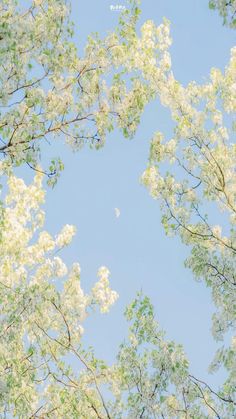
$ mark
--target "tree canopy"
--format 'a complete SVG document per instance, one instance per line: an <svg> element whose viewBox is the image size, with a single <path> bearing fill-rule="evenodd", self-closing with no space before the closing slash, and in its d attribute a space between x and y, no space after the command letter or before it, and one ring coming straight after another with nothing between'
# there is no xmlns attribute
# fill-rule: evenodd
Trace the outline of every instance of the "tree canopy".
<svg viewBox="0 0 236 419"><path fill-rule="evenodd" d="M13 0L4 0L1 5L0 42L1 71L0 88L0 136L1 142L0 151L3 158L1 164L2 170L7 172L11 167L27 163L30 167L36 168L40 155L42 141L51 141L61 137L76 150L85 143L97 147L103 145L106 133L112 130L116 121L125 136L133 136L144 106L150 96L149 92L134 74L129 83L121 82L119 75L130 53L125 43L126 39L138 16L138 8L131 4L131 12L127 10L120 22L119 28L102 40L96 34L89 37L83 57L79 56L76 45L73 41L73 26L70 20L70 13L69 3L64 0L47 0L26 2L26 6ZM47 172L50 184L54 184L63 166L62 158L53 160ZM108 84L107 77L111 73L112 81Z"/></svg>
<svg viewBox="0 0 236 419"><path fill-rule="evenodd" d="M223 71L213 68L205 84L193 82L184 87L175 77L171 67L170 44L170 23L166 18L158 27L149 19L138 31L136 23L140 12L135 2L122 14L118 28L103 41L94 36L89 38L84 57L80 59L73 42L68 3L62 0L35 0L25 9L12 0L3 0L1 7L0 39L1 69L0 77L1 101L0 126L2 160L1 171L8 175L8 192L1 205L0 264L1 337L0 348L0 413L2 418L98 418L102 419L141 418L234 418L236 413L236 340L235 333L236 311L236 235L235 231L236 217L235 131L236 89L236 48L232 49L229 63ZM168 235L177 235L191 252L185 263L196 279L204 282L211 292L216 311L212 320L212 334L217 342L222 342L210 366L212 373L223 366L227 374L224 383L216 390L191 373L191 367L181 345L167 339L155 317L151 301L139 292L124 314L130 325L128 339L122 343L113 366L97 358L93 350L83 347L84 319L97 308L106 313L119 296L110 288L108 267L100 266L98 280L88 295L81 288L79 263L68 268L58 253L69 245L75 233L75 228L67 224L55 238L43 229L45 215L42 209L45 193L42 183L44 169L39 166L41 141L63 137L76 150L85 142L99 146L104 144L106 133L113 129L115 121L126 137L133 137L145 104L157 97L163 106L168 108L174 128L172 138L167 139L158 130L151 139L149 160L141 179L153 198L160 203L163 227ZM25 163L37 171L33 184L28 185L14 175L13 167ZM63 166L61 159L53 161L48 173L50 184ZM212 218L212 207L219 220L217 226Z"/></svg>

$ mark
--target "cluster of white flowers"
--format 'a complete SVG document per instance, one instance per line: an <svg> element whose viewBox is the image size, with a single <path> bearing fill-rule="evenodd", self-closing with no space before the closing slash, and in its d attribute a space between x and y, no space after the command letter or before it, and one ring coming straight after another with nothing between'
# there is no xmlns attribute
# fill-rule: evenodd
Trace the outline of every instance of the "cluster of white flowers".
<svg viewBox="0 0 236 419"><path fill-rule="evenodd" d="M49 91L46 98L48 117L53 118L60 116L59 115L63 114L70 109L71 111L74 101L73 96L71 90L67 89L66 89L61 92L59 92Z"/></svg>
<svg viewBox="0 0 236 419"><path fill-rule="evenodd" d="M223 124L222 123L222 113L220 111L216 111L214 114L213 112L212 119L214 123L214 124L219 125Z"/></svg>
<svg viewBox="0 0 236 419"><path fill-rule="evenodd" d="M158 194L157 185L157 174L158 176L157 168L154 166L149 166L144 172L141 177L141 181L149 190L153 198L157 198Z"/></svg>
<svg viewBox="0 0 236 419"><path fill-rule="evenodd" d="M53 250L55 247L55 243L52 237L48 232L44 231L39 233L38 244L44 252L48 252Z"/></svg>
<svg viewBox="0 0 236 419"><path fill-rule="evenodd" d="M54 257L53 260L55 273L56 277L62 277L66 275L68 271L68 270L65 264L62 260L62 259L58 257Z"/></svg>
<svg viewBox="0 0 236 419"><path fill-rule="evenodd" d="M218 225L216 225L212 227L212 233L213 233L215 237L220 238L221 238L222 234L222 227Z"/></svg>
<svg viewBox="0 0 236 419"><path fill-rule="evenodd" d="M110 272L109 271L106 267L102 266L98 271L98 275L100 279L95 285L92 289L92 292L95 302L100 305L100 309L102 313L108 312L111 305L113 305L116 300L117 300L118 296L117 292L112 290L111 290L108 277L109 277Z"/></svg>
<svg viewBox="0 0 236 419"><path fill-rule="evenodd" d="M76 230L75 226L66 224L63 228L60 233L57 237L56 240L56 245L60 248L66 246L70 243L72 239L75 234Z"/></svg>
<svg viewBox="0 0 236 419"><path fill-rule="evenodd" d="M142 39L144 47L152 49L155 47L155 25L153 21L149 20L143 24L143 25L141 29L142 37Z"/></svg>
<svg viewBox="0 0 236 419"><path fill-rule="evenodd" d="M90 297L85 294L81 286L80 277L80 266L78 263L74 263L70 272L67 280L64 285L63 300L68 312L71 312L71 320L75 321L76 328L78 325L78 321L83 321L87 316L87 308L90 303Z"/></svg>

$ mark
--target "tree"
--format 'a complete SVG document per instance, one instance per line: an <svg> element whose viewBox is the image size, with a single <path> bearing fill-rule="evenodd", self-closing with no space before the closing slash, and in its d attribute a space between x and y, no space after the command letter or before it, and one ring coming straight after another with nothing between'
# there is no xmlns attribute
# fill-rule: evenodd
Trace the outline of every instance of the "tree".
<svg viewBox="0 0 236 419"><path fill-rule="evenodd" d="M0 286L1 314L0 375L0 409L1 417L60 417L95 417L91 409L99 410L103 400L98 388L99 375L96 371L98 367L92 354L83 352L80 341L83 331L83 321L96 306L100 307L101 312L106 312L117 298L117 293L109 288L109 270L102 266L98 272L99 280L94 286L90 295L84 293L80 284L80 265L75 263L69 271L57 252L70 243L75 232L74 226L66 225L55 239L43 229L44 213L40 208L45 195L41 186L42 178L40 174L35 177L33 184L27 187L22 179L11 176L8 181L9 191L5 199L6 204L2 209L1 225L0 266L1 277ZM78 381L67 358L69 354L79 361L84 368Z"/></svg>
<svg viewBox="0 0 236 419"><path fill-rule="evenodd" d="M192 251L185 265L191 269L196 278L205 282L207 287L211 288L213 301L216 306L216 312L213 317L212 334L217 341L221 341L228 332L235 333L236 315L236 267L235 263L236 243L235 225L236 221L236 183L235 168L236 148L233 142L236 127L234 117L236 107L235 84L236 51L233 47L229 64L223 73L217 69L212 69L209 82L201 86L194 82L184 87L176 80L171 69L170 58L166 52L166 60L170 71L166 77L160 74L154 65L143 66L143 77L149 80L151 88L155 90L162 104L170 109L172 119L175 123L173 136L169 141L165 141L163 133L157 132L151 142L149 165L141 178L153 197L160 200L163 213L162 222L167 234L176 234ZM235 337L232 336L231 344L218 350L211 366L212 371L216 370L223 364L229 375L223 387L224 394L233 395L235 391L235 372L236 368L235 347ZM148 22L148 39L155 39L156 29L153 23ZM216 217L222 225L215 224Z"/></svg>
<svg viewBox="0 0 236 419"><path fill-rule="evenodd" d="M172 119L175 123L173 138L168 141L164 141L164 137L159 131L155 134L151 142L149 165L143 176L143 182L149 189L153 197L161 200L163 212L163 224L167 233L179 234L183 242L192 247L192 255L187 263L198 277L205 277L207 285L214 288L213 294L216 303L223 304L218 294L223 292L225 299L234 296L235 286L235 255L236 247L235 238L236 207L235 203L236 193L235 163L236 147L230 140L235 134L235 125L233 117L236 108L235 91L235 81L236 51L233 47L230 62L223 75L218 69L211 69L211 80L204 85L197 85L194 81L185 88L176 81L171 70L166 78L160 84L156 83L156 71L155 67L150 66L144 74L149 80L153 89L157 86L157 92L163 105L170 108ZM215 333L221 334L233 325L232 303L225 301L225 307L217 318L217 324L222 316L227 315L228 321L223 322L221 331L216 332L218 328L215 324ZM209 218L211 214L208 203L221 212L217 218L222 221L223 226L214 225ZM227 113L227 121L223 122L223 112Z"/></svg>
<svg viewBox="0 0 236 419"><path fill-rule="evenodd" d="M90 295L86 295L81 288L79 264L74 264L69 271L57 253L70 243L75 231L74 226L66 225L55 238L43 230L44 214L41 208L45 195L41 185L42 175L38 174L30 186L26 186L22 179L11 176L8 181L9 190L2 208L1 226L0 267L1 276L0 289L1 308L0 383L0 412L2 417L33 418L55 417L60 418L114 418L189 417L229 417L234 414L233 394L222 391L217 393L206 384L190 374L186 357L181 346L165 339L163 332L154 318L153 308L148 298L139 295L126 310L126 318L131 322L129 342L122 344L115 364L110 367L103 361L96 359L92 350L83 349L81 339L84 331L82 325L85 318L98 306L102 312L107 312L119 295L110 289L108 277L110 273L106 267L101 267L98 272L99 280L93 288ZM78 368L73 367L77 362Z"/></svg>
<svg viewBox="0 0 236 419"><path fill-rule="evenodd" d="M114 368L116 397L115 409L111 416L115 418L168 418L230 418L235 416L235 404L234 393L223 391L216 392L206 383L191 374L189 370L189 363L181 345L165 340L165 334L160 328L154 317L153 308L149 299L139 294L126 310L126 318L131 324L129 332L129 341L122 345L119 352L117 364Z"/></svg>
<svg viewBox="0 0 236 419"><path fill-rule="evenodd" d="M176 234L192 251L186 263L198 280L203 280L211 290L216 309L212 328L213 336L219 341L235 330L235 311L236 189L235 166L236 148L229 138L234 138L236 127L233 115L236 108L235 80L236 50L232 48L230 61L224 73L213 68L208 82L202 85L193 82L184 87L175 78L171 68L169 23L166 19L158 28L149 20L142 27L140 36L135 26L138 14L134 6L132 13L122 17L118 31L112 36L118 43L114 48L106 47L97 40L90 39L84 77L70 68L69 58L76 57L75 47L64 39L68 30L64 2L52 0L46 2L36 1L22 16L13 2L5 1L1 9L6 22L2 28L4 63L12 63L17 67L7 74L1 97L15 89L15 102L5 102L11 107L2 113L3 154L2 170L6 171L13 164L29 163L39 172L31 186L9 173L9 193L1 207L0 266L1 331L0 356L0 410L2 417L35 418L106 418L110 419L131 418L234 418L236 413L235 385L236 357L236 341L234 335L229 345L219 349L211 366L212 372L223 365L228 373L225 383L216 391L198 377L193 376L182 347L166 339L154 317L153 308L148 298L139 294L126 311L126 318L130 323L129 340L121 345L116 362L111 366L96 358L92 350L84 349L82 343L83 321L96 305L106 312L118 296L109 286L109 270L102 266L98 273L100 278L88 296L84 294L80 285L80 268L76 263L69 272L57 252L70 243L75 230L68 224L55 239L42 230L44 215L40 207L44 199L37 153L36 140L61 132L76 145L86 138L93 139L93 135L83 136L77 126L71 114L80 110L84 122L94 122L102 137L109 128L114 111L126 136L133 134L146 101L158 96L163 106L169 107L175 126L172 139L166 141L162 133L157 132L151 141L150 159L141 180L154 198L160 201L163 213L162 222L167 234ZM21 37L32 50L22 50L27 57L25 62L19 57L21 46L14 47L13 33ZM51 72L41 79L28 80L31 65ZM101 78L113 66L118 70L109 89ZM49 30L50 45L41 35L35 47L31 37L42 31ZM97 115L94 121L84 120L85 109ZM133 84L130 91L126 90L126 74L131 74ZM55 24L54 14L58 12L62 19ZM44 54L52 45L57 46L50 54ZM71 101L62 103L61 98L67 98L71 93ZM23 18L29 27L27 33L24 29ZM101 56L103 69L97 68ZM63 84L72 77L72 85ZM215 213L221 225L215 224ZM93 87L99 82L99 92ZM58 52L65 47L65 55ZM81 102L75 101L78 94Z"/></svg>
<svg viewBox="0 0 236 419"><path fill-rule="evenodd" d="M83 321L96 305L103 312L107 312L117 298L117 293L109 288L109 270L103 266L98 270L99 280L94 286L90 295L84 294L80 284L80 264L74 264L70 272L57 252L69 244L75 232L74 226L66 225L55 238L43 230L44 214L41 208L45 195L41 185L42 177L39 173L35 178L33 184L27 187L22 179L11 176L8 182L9 190L2 208L1 227L1 256L0 271L1 327L0 364L1 372L0 387L1 391L0 404L0 412L3 417L34 418L54 417L59 418L116 418L127 417L131 418L172 417L229 417L234 414L233 394L221 392L217 393L206 384L189 373L188 362L181 346L166 340L155 319L150 301L140 294L127 309L126 316L131 323L129 341L121 346L116 363L110 367L103 361L96 359L92 351L84 350L81 341L83 333ZM77 369L72 367L75 362L79 362ZM113 397L104 396L104 387L107 393Z"/></svg>
<svg viewBox="0 0 236 419"><path fill-rule="evenodd" d="M144 104L148 101L149 93L133 76L128 89L128 83L121 82L119 77L128 52L127 48L122 45L127 29L131 30L137 18L138 10L131 1L131 9L126 11L121 19L119 28L101 41L96 34L88 38L84 56L79 58L77 47L73 41L73 27L69 17L69 3L65 0L33 0L28 7L19 4L14 0L3 0L1 4L0 43L1 71L0 82L0 138L1 142L0 151L3 158L1 164L2 169L7 172L9 167L26 163L32 168L36 167L40 154L42 141L52 141L56 137L61 137L76 150L86 143L98 147L102 146L107 132L113 129L115 121L127 137L134 135ZM48 172L49 182L53 184L64 164L61 159L53 160ZM109 73L114 76L111 84L106 80Z"/></svg>
<svg viewBox="0 0 236 419"><path fill-rule="evenodd" d="M218 9L220 14L223 18L223 20L224 24L228 24L230 27L235 28L236 26L236 1L234 0L209 0L209 5L210 9L214 9L212 10Z"/></svg>

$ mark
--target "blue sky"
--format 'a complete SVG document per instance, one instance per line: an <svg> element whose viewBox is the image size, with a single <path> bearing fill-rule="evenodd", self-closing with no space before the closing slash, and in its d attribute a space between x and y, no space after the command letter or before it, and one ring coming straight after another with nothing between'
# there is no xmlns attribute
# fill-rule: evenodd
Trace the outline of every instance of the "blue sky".
<svg viewBox="0 0 236 419"><path fill-rule="evenodd" d="M160 214L158 203L151 198L139 180L148 158L150 140L154 131L159 130L171 135L171 120L168 111L161 109L156 102L147 107L135 138L131 141L124 139L121 134L116 132L110 135L104 148L98 151L85 148L74 154L67 146L59 146L54 149L54 155L61 154L65 165L65 170L55 188L48 190L46 205L47 220L46 227L52 233L57 233L65 223L77 225L77 234L72 244L62 255L69 265L75 261L79 261L82 271L82 285L88 291L96 280L97 269L102 265L106 265L111 271L111 285L120 295L119 300L108 315L94 315L86 323L85 342L95 347L97 356L112 362L119 344L126 336L127 326L123 317L124 308L135 297L136 291L142 289L144 293L151 297L160 326L167 331L167 337L183 344L191 363L191 371L202 379L207 379L207 368L213 356L216 345L210 335L211 317L213 310L209 292L203 284L195 282L190 272L184 268L184 260L189 252L178 240L165 237L160 221ZM229 58L230 48L235 44L235 32L222 26L222 22L217 13L208 10L208 0L144 0L141 6L142 11L141 20L153 19L158 25L165 15L171 22L171 31L173 42L171 49L173 68L176 76L183 84L193 80L200 82L205 80L211 67L224 68ZM127 5L125 0L72 0L72 15L76 28L75 40L81 54L88 34L97 30L100 35L105 34L116 25L119 13L110 11L110 5ZM222 373L208 378L209 383L217 384L222 377ZM121 214L119 218L115 218L114 207L120 208Z"/></svg>

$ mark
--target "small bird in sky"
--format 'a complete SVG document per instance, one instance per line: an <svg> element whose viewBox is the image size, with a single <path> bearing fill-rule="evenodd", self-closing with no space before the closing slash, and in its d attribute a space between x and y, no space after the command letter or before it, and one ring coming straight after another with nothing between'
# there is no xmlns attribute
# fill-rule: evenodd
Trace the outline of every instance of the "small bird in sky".
<svg viewBox="0 0 236 419"><path fill-rule="evenodd" d="M118 218L120 215L120 209L118 208L116 208L114 209L116 218Z"/></svg>

